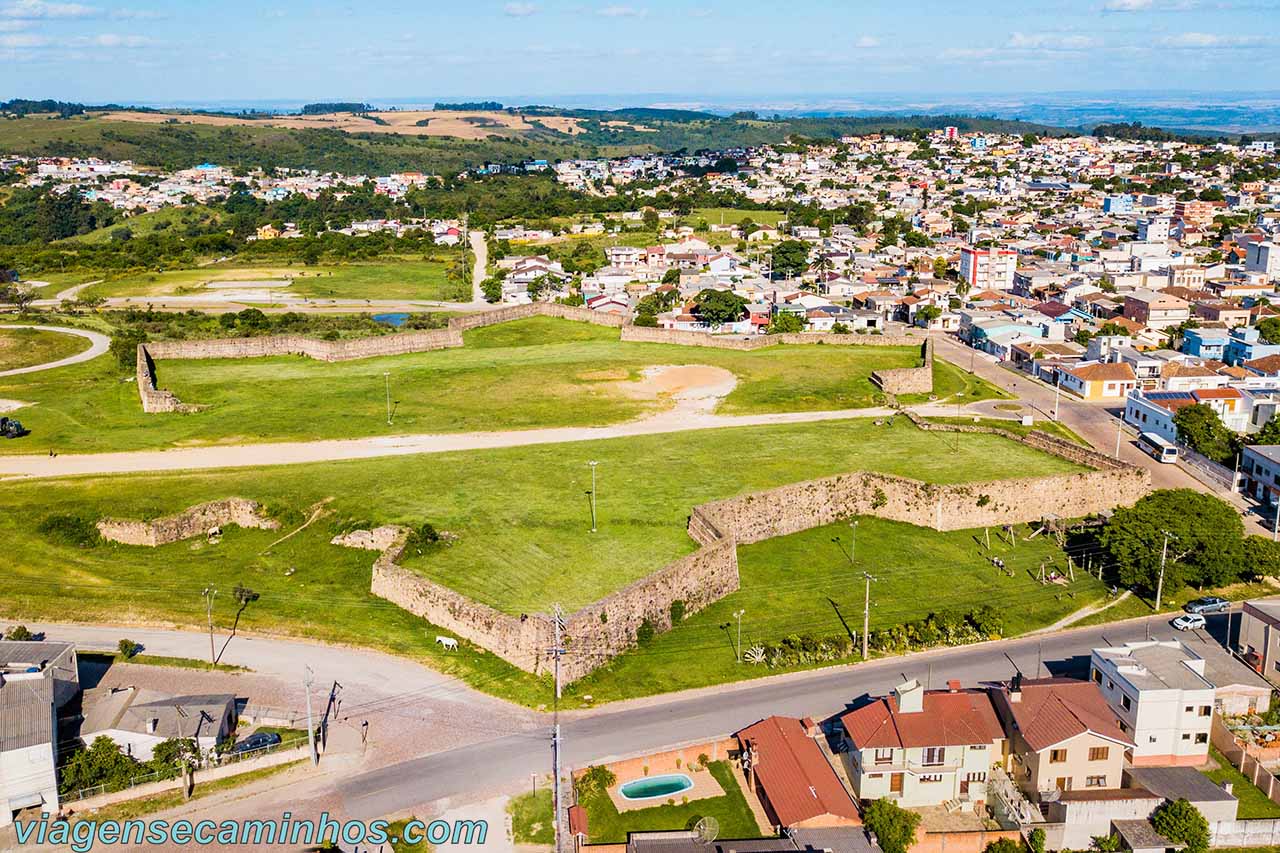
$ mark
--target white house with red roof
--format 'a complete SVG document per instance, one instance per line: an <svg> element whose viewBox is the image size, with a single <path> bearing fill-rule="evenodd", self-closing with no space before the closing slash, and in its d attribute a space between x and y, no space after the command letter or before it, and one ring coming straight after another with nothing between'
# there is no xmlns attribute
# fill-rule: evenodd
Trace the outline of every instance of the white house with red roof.
<svg viewBox="0 0 1280 853"><path fill-rule="evenodd" d="M993 766L999 764L1005 734L986 690L961 688L958 682L951 682L946 690L926 690L913 679L898 686L890 696L883 697L843 715L842 721L848 746L850 780L857 796L864 801L888 797L904 807L934 806L953 801L972 804L979 809L987 800L987 779Z"/></svg>

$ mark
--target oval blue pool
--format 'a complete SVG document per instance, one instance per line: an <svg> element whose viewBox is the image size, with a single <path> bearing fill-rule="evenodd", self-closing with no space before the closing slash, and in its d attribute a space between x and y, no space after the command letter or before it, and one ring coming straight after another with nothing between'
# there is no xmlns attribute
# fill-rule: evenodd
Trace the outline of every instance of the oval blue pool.
<svg viewBox="0 0 1280 853"><path fill-rule="evenodd" d="M694 786L692 780L686 774L669 774L633 780L623 784L619 789L620 796L628 800L645 800L666 797L688 790Z"/></svg>

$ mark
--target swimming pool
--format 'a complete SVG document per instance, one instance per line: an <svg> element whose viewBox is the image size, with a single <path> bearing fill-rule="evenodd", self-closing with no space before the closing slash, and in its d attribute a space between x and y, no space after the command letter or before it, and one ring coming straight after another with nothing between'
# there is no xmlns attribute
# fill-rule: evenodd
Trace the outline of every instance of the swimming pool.
<svg viewBox="0 0 1280 853"><path fill-rule="evenodd" d="M693 781L686 774L668 774L633 780L623 784L619 789L620 796L628 800L645 800L665 797L688 790L693 787Z"/></svg>

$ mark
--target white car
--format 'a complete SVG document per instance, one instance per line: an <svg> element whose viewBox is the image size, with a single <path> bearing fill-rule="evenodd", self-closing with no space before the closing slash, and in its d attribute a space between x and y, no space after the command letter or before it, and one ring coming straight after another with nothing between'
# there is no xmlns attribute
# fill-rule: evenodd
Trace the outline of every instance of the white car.
<svg viewBox="0 0 1280 853"><path fill-rule="evenodd" d="M1200 629L1206 627L1206 620L1203 615L1196 613L1187 613L1178 616L1171 621L1172 626L1181 631Z"/></svg>

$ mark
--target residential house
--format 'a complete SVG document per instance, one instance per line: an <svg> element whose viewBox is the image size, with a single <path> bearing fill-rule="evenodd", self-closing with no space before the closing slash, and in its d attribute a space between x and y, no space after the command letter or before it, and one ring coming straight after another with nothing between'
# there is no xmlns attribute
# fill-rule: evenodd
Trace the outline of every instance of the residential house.
<svg viewBox="0 0 1280 853"><path fill-rule="evenodd" d="M1280 354L1280 345L1275 345L1262 341L1258 328L1241 328L1233 330L1230 334L1221 359L1231 365L1235 365L1272 355Z"/></svg>
<svg viewBox="0 0 1280 853"><path fill-rule="evenodd" d="M71 643L48 642L0 641L0 828L10 825L17 810L39 807L42 812L55 813L59 810L58 783L56 771L59 748L59 711L77 695L79 688L75 648Z"/></svg>
<svg viewBox="0 0 1280 853"><path fill-rule="evenodd" d="M1245 663L1274 684L1280 684L1280 596L1246 601L1243 606L1238 639L1238 649ZM1280 459L1280 447L1267 448L1277 452L1276 456ZM1268 463L1279 468L1280 463L1272 461ZM1253 448L1246 448L1246 457Z"/></svg>
<svg viewBox="0 0 1280 853"><path fill-rule="evenodd" d="M861 820L856 806L815 740L823 734L811 721L773 715L736 733L742 753L742 762L747 775L748 787L756 793L775 831L861 825Z"/></svg>
<svg viewBox="0 0 1280 853"><path fill-rule="evenodd" d="M1243 326L1248 326L1252 321L1252 309L1232 303L1217 301L1211 302L1197 302L1194 306L1194 312L1196 316L1210 322L1220 323L1228 329Z"/></svg>
<svg viewBox="0 0 1280 853"><path fill-rule="evenodd" d="M1060 370L1062 388L1088 401L1123 399L1137 387L1137 379L1131 366L1125 362L1107 363L1095 363L1083 362L1078 365Z"/></svg>
<svg viewBox="0 0 1280 853"><path fill-rule="evenodd" d="M1229 334L1226 330L1210 328L1190 328L1183 332L1181 351L1188 355L1205 359L1224 360L1224 353L1229 340Z"/></svg>
<svg viewBox="0 0 1280 853"><path fill-rule="evenodd" d="M1277 503L1280 496L1280 445L1247 445L1242 451L1240 461L1240 471L1244 478L1244 492L1260 502L1269 505Z"/></svg>
<svg viewBox="0 0 1280 853"><path fill-rule="evenodd" d="M1123 313L1126 318L1155 329L1163 329L1179 325L1190 319L1190 305L1183 299L1156 291L1140 289L1125 295Z"/></svg>
<svg viewBox="0 0 1280 853"><path fill-rule="evenodd" d="M988 799L987 782L990 771L999 760L1005 736L986 690L960 688L958 682L951 682L946 690L926 690L914 679L899 686L892 695L879 698L846 714L841 719L848 748L850 779L857 797L865 801L888 797L905 807L939 805L952 801L974 804L979 810Z"/></svg>
<svg viewBox="0 0 1280 853"><path fill-rule="evenodd" d="M1006 773L1034 801L1057 798L1059 793L1090 789L1101 790L1120 788L1125 752L1133 747L1132 737L1126 735L1095 682L1061 678L1026 679L1017 677L994 693L993 702L1009 737Z"/></svg>
<svg viewBox="0 0 1280 853"><path fill-rule="evenodd" d="M237 720L236 696L229 694L170 696L150 690L129 688L96 688L83 693L83 719L79 738L88 746L98 737L105 736L116 742L123 752L143 762L150 760L154 748L165 740L183 738L194 739L202 752L209 751L235 731Z"/></svg>
<svg viewBox="0 0 1280 853"><path fill-rule="evenodd" d="M1135 741L1129 757L1132 766L1201 766L1207 761L1215 694L1214 685L1205 678L1205 660L1177 640L1157 641L1151 640L1092 650L1089 676L1099 686L1110 708L1121 721L1121 728Z"/></svg>

